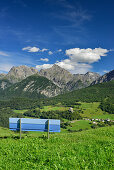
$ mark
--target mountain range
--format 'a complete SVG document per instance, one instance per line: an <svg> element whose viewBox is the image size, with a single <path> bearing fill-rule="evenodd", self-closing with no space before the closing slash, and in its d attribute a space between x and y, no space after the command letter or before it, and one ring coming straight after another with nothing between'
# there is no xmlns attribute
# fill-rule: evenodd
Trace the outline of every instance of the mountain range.
<svg viewBox="0 0 114 170"><path fill-rule="evenodd" d="M51 68L45 69L43 69L39 71L34 68L26 66L24 66L12 67L8 74L0 74L0 98L4 98L19 97L30 97L34 98L51 97L56 96L59 94L64 93L67 91L71 91L83 88L96 84L109 81L114 80L114 70L111 71L102 76L101 76L97 73L92 72L88 72L85 74L72 74L66 70L57 65L54 64Z"/></svg>

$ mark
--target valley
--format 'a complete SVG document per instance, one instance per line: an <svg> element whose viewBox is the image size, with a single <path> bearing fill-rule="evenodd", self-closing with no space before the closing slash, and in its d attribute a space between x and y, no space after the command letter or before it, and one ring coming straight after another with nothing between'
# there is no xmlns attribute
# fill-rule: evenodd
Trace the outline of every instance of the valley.
<svg viewBox="0 0 114 170"><path fill-rule="evenodd" d="M112 165L113 151L112 153L113 141L114 115L114 89L113 70L102 78L103 82L96 84L94 75L96 75L99 83L99 76L90 72L83 75L73 75L58 66L53 66L51 69L43 70L39 73L30 68L28 73L28 68L25 69L27 73L24 72L24 66L19 67L13 67L6 77L6 75L1 75L0 82L0 154L1 152L0 168L4 169L8 168L19 169L65 169L66 166L70 169L94 169L106 169L104 168L112 169ZM60 119L61 123L61 133L50 133L50 139L47 141L47 133L43 132L22 132L22 139L19 141L19 132L14 132L9 130L9 117L23 118L54 119ZM106 82L104 81L104 77L106 78ZM60 72L62 73L60 77Z"/></svg>

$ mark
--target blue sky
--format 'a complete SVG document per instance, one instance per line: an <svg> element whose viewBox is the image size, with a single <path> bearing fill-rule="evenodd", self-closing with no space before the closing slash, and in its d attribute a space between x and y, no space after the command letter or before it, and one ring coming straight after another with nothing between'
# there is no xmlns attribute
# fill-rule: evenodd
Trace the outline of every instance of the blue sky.
<svg viewBox="0 0 114 170"><path fill-rule="evenodd" d="M66 69L72 73L85 73L88 71L99 72L97 73L103 74L110 70L114 69L114 13L114 0L55 0L2 0L0 2L0 73L4 72L8 72L12 66L27 65L38 69L39 70L43 68L45 69L51 67L54 63Z"/></svg>

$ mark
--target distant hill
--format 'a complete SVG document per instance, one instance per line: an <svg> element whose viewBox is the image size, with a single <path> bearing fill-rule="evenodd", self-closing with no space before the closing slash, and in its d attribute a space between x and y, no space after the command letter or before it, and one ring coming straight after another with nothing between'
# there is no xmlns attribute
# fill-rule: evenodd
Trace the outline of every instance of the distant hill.
<svg viewBox="0 0 114 170"><path fill-rule="evenodd" d="M110 81L113 80L114 80L114 70L111 71L98 78L97 80L93 81L91 85L97 84Z"/></svg>
<svg viewBox="0 0 114 170"><path fill-rule="evenodd" d="M14 97L22 97L35 98L39 98L52 97L57 95L61 93L62 91L62 89L57 86L52 82L46 78L38 75L38 74L34 75L28 77L20 82L16 83L5 89L1 92L0 98L2 99L6 99Z"/></svg>
<svg viewBox="0 0 114 170"><path fill-rule="evenodd" d="M85 74L74 74L72 79L67 83L66 88L67 90L72 91L78 89L84 88L89 86L92 82L99 78L101 76L97 73L92 72L88 72Z"/></svg>
<svg viewBox="0 0 114 170"><path fill-rule="evenodd" d="M114 80L112 81L107 82L99 84L98 84L91 86L81 89L66 93L53 98L46 102L55 103L53 102L57 103L59 102L66 103L73 103L77 101L90 102L96 102L100 101L99 102L105 99L106 98L110 98L110 97L114 99Z"/></svg>
<svg viewBox="0 0 114 170"><path fill-rule="evenodd" d="M77 90L70 92L65 93L54 97L48 98L47 99L44 93L42 94L43 89L42 88L43 83L45 83L45 87L49 87L48 92L49 93L50 93L52 97L53 95L50 91L50 87L53 88L54 95L55 95L55 92L60 94L61 93L61 89L57 89L59 88L52 85L54 84L52 82L48 82L49 80L43 77L38 78L37 82L35 83L36 87L34 85L32 88L32 84L29 86L25 86L32 81L34 81L34 76L31 76L31 80L30 80L28 76L25 83L25 80L21 81L23 82L22 84L18 83L13 86L13 90L11 87L5 90L0 96L0 100L2 100L4 101L0 101L0 107L9 107L19 109L25 109L29 108L38 107L45 105L54 105L56 104L69 106L74 105L79 103L76 102L100 102L102 103L101 107L105 110L108 109L104 107L104 103L108 103L108 105L114 105L114 81L107 82L90 86L86 88ZM37 84L39 80L40 82L40 88ZM26 91L21 90L23 89L24 86ZM38 94L37 89L39 89L39 93ZM18 90L16 89L17 87L18 89ZM30 92L33 91L33 93ZM2 99L5 99L5 102L4 100ZM35 80L36 82L36 77ZM47 81L47 85L46 83Z"/></svg>

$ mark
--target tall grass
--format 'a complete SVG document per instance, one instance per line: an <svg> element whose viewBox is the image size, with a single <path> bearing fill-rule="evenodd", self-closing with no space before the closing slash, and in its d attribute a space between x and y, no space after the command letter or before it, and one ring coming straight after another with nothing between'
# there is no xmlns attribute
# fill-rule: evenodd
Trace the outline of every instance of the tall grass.
<svg viewBox="0 0 114 170"><path fill-rule="evenodd" d="M86 169L95 170L102 170L113 169L112 163L113 161L113 147L114 127L103 127L105 128L101 128L97 129L73 133L59 133L51 134L49 140L45 139L41 134L37 137L32 136L32 133L30 133L30 136L26 137L26 134L22 136L25 137L21 140L9 137L5 139L0 138L0 169L17 170L27 169L48 170L46 169L75 170L73 169L80 170ZM12 136L14 136L14 133L12 133Z"/></svg>

